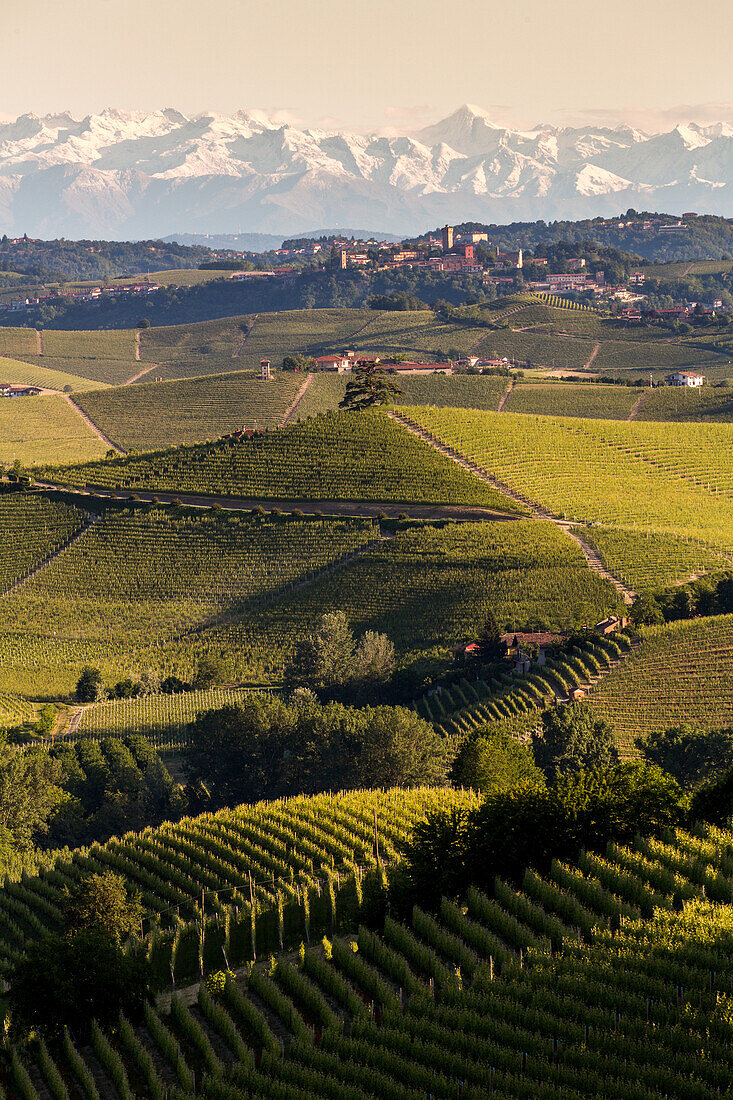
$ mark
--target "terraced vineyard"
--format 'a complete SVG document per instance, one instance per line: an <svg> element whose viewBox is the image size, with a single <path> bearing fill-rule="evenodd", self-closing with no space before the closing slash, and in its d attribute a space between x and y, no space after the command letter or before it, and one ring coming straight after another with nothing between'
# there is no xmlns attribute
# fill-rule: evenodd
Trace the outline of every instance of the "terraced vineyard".
<svg viewBox="0 0 733 1100"><path fill-rule="evenodd" d="M416 711L447 735L466 734L488 723L516 722L518 729L531 729L539 724L541 710L558 702L568 702L572 689L580 687L586 690L616 667L635 648L625 635L614 637L603 637L566 650L559 647L549 651L545 665L521 677L507 673L489 681L466 677L438 692L432 691L418 702Z"/></svg>
<svg viewBox="0 0 733 1100"><path fill-rule="evenodd" d="M613 723L620 743L627 752L633 752L633 738L670 728L685 722L707 729L730 728L733 724L733 615L679 621L662 626L644 628L641 648L592 690L591 699L594 710Z"/></svg>
<svg viewBox="0 0 733 1100"><path fill-rule="evenodd" d="M639 396L639 391L629 387L606 385L558 383L535 384L531 383L521 383L514 387L504 407L504 412L623 420L627 419Z"/></svg>
<svg viewBox="0 0 733 1100"><path fill-rule="evenodd" d="M233 359L245 335L241 325L251 323L251 317L233 317L193 324L150 328L140 331L140 348L141 362L138 369L155 365L154 376L166 379L192 377L245 368L247 364L239 358Z"/></svg>
<svg viewBox="0 0 733 1100"><path fill-rule="evenodd" d="M234 704L246 696L251 689L214 688L206 690L188 691L177 694L156 694L98 703L84 708L72 738L97 739L108 737L122 737L139 734L147 738L158 749L169 749L180 744L185 726L202 712Z"/></svg>
<svg viewBox="0 0 733 1100"><path fill-rule="evenodd" d="M241 441L228 441L66 468L52 475L74 485L89 483L114 488L139 488L287 500L295 499L405 501L481 505L505 511L519 510L510 501L417 440L380 413L335 413Z"/></svg>
<svg viewBox="0 0 733 1100"><path fill-rule="evenodd" d="M375 311L350 309L316 309L264 313L259 315L239 356L242 368L257 369L262 358L270 359L274 367L279 368L285 356L298 352L302 354L315 356L328 353L337 348L352 348L352 338L358 341L358 349L362 348L362 338L355 336L374 321Z"/></svg>
<svg viewBox="0 0 733 1100"><path fill-rule="evenodd" d="M80 462L101 458L108 448L85 422L74 407L61 395L0 400L0 462L11 463L18 459L25 466L42 463Z"/></svg>
<svg viewBox="0 0 733 1100"><path fill-rule="evenodd" d="M148 383L99 391L79 398L79 403L105 435L123 450L151 450L162 447L217 438L245 426L262 428L278 426L303 382L300 374L277 372L270 383L263 382L247 371L188 380L157 383Z"/></svg>
<svg viewBox="0 0 733 1100"><path fill-rule="evenodd" d="M690 538L726 552L733 550L733 438L727 425L694 425L646 424L533 416L509 416L465 410L443 410L416 406L405 411L412 421L530 500L567 519Z"/></svg>
<svg viewBox="0 0 733 1100"><path fill-rule="evenodd" d="M654 389L647 397L638 415L639 420L659 421L702 422L733 422L733 387L713 388L706 386L700 389L681 387L663 387Z"/></svg>
<svg viewBox="0 0 733 1100"><path fill-rule="evenodd" d="M350 937L331 936L328 950L308 949L300 967L280 957L268 974L256 967L247 978L229 979L222 996L213 1000L204 987L192 1005L174 995L169 1017L149 1008L137 1030L123 1020L114 1046L97 1028L88 1048L79 1049L68 1034L52 1053L45 1047L15 1053L11 1073L22 1095L51 1085L63 1075L75 1083L93 1079L104 1095L162 1098L170 1088L214 1098L327 1098L417 1100L424 1097L508 1098L661 1100L665 1097L712 1100L726 1090L733 1067L726 1014L733 988L728 960L733 940L733 917L729 900L733 837L727 832L703 826L691 834L678 831L662 841L641 839L631 848L611 846L605 856L583 854L576 867L556 862L545 878L528 870L519 891L497 880L492 898L472 889L462 907L444 900L436 918L416 908L407 924L387 918L381 935L363 928Z"/></svg>
<svg viewBox="0 0 733 1100"><path fill-rule="evenodd" d="M595 526L583 529L582 538L597 549L610 573L636 592L683 582L701 574L720 572L733 568L733 558L691 541L652 533Z"/></svg>
<svg viewBox="0 0 733 1100"><path fill-rule="evenodd" d="M369 520L264 519L228 514L220 519L204 513L177 518L157 509L147 512L110 512L33 578L0 603L2 666L0 682L37 698L36 692L69 691L85 662L96 665L112 677L150 666L169 671L174 634L194 632L228 615L256 606L341 560L378 537L378 528Z"/></svg>
<svg viewBox="0 0 733 1100"><path fill-rule="evenodd" d="M565 629L582 622L596 622L619 604L616 589L589 570L579 548L552 524L522 521L513 524L465 523L405 530L339 571L258 613L192 640L192 656L178 659L189 665L196 655L236 653L238 677L277 676L297 639L308 632L314 620L324 611L343 610L357 630L371 629L389 634L404 662L432 656L444 659L450 646L475 637L490 609L503 629Z"/></svg>
<svg viewBox="0 0 733 1100"><path fill-rule="evenodd" d="M6 592L13 584L39 566L48 556L66 543L90 518L76 508L66 503L53 501L50 497L35 493L14 493L0 496L0 593Z"/></svg>

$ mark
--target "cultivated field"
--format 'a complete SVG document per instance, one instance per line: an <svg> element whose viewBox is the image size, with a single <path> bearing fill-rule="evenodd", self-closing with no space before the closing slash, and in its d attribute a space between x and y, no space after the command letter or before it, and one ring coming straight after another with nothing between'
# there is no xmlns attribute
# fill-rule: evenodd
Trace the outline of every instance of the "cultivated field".
<svg viewBox="0 0 733 1100"><path fill-rule="evenodd" d="M406 411L413 420L518 492L561 517L690 538L729 553L733 548L733 475L731 431L727 425L631 423L536 416L511 416L462 410L443 410L416 406Z"/></svg>
<svg viewBox="0 0 733 1100"><path fill-rule="evenodd" d="M14 685L30 696L70 690L84 663L99 665L112 678L152 665L167 672L177 639L254 606L335 563L377 537L377 527L368 520L269 519L242 515L176 514L155 510L110 512L20 588L0 603L0 634L2 638L2 685Z"/></svg>
<svg viewBox="0 0 733 1100"><path fill-rule="evenodd" d="M684 582L702 574L719 572L733 568L733 557L724 555L694 541L648 532L596 526L583 528L582 537L599 551L604 562L611 573L634 591L640 592L646 589L657 588Z"/></svg>
<svg viewBox="0 0 733 1100"><path fill-rule="evenodd" d="M43 463L74 463L101 458L108 448L84 421L78 411L63 396L50 396L4 399L0 399L0 462L11 463L17 459L25 466Z"/></svg>
<svg viewBox="0 0 733 1100"><path fill-rule="evenodd" d="M381 413L349 413L331 414L248 439L221 442L57 470L53 475L73 484L91 483L101 486L214 494L271 499L361 500L482 505L506 511L518 510L510 501L409 434Z"/></svg>
<svg viewBox="0 0 733 1100"><path fill-rule="evenodd" d="M261 382L252 372L241 372L186 380L152 383L143 379L139 385L107 389L79 397L79 403L103 432L122 450L151 450L162 447L217 438L243 427L277 428L305 379L298 373L277 372L270 383Z"/></svg>
<svg viewBox="0 0 733 1100"><path fill-rule="evenodd" d="M613 723L621 746L632 753L634 737L664 730L685 721L704 729L730 728L733 724L733 615L679 621L662 626L644 628L644 641L640 649L595 687L590 697L594 710Z"/></svg>
<svg viewBox="0 0 733 1100"><path fill-rule="evenodd" d="M63 545L89 520L79 509L65 503L54 501L47 496L35 493L14 493L0 497L0 592L5 592L18 580L25 577L42 563L46 558Z"/></svg>
<svg viewBox="0 0 733 1100"><path fill-rule="evenodd" d="M727 962L733 930L729 898L731 833L709 827L609 848L605 855L582 854L576 867L556 861L544 877L528 870L519 885L496 881L491 897L471 888L462 907L445 899L434 916L417 907L402 924L388 915L377 932L363 926L361 873L347 874L345 860L370 858L373 811L388 860L416 819L433 806L472 807L470 796L442 791L387 792L266 803L192 820L61 860L47 874L10 885L5 906L4 949L9 962L24 939L58 923L63 886L88 869L119 868L139 886L148 908L192 911L199 882L212 916L156 935L149 952L157 975L174 973L179 987L197 977L200 956L207 970L243 963L306 938L313 945L327 931L327 946L305 946L301 967L278 955L268 967L230 980L216 1001L202 989L192 1003L174 995L169 1013L148 1007L140 1027L122 1018L113 1038L93 1026L89 1046L79 1046L67 1032L59 1044L14 1051L11 1072L20 1096L30 1096L29 1087L92 1081L97 1094L162 1099L172 1087L193 1096L194 1082L210 1097L416 1100L424 1096L564 1100L589 1094L605 1100L655 1100L667 1096L714 1100L733 1067L723 1016L732 989ZM254 921L242 882L250 871L261 902ZM279 920L265 882L283 889ZM334 869L318 877L313 860Z"/></svg>
<svg viewBox="0 0 733 1100"><path fill-rule="evenodd" d="M46 365L46 361L38 356L32 360L24 361L0 357L0 375L3 381L38 387L44 389L77 393L81 391L95 388L101 384L87 378L68 372L64 369L57 369L62 365L57 363L50 367ZM64 360L63 368L68 364ZM68 366L74 366L72 361Z"/></svg>
<svg viewBox="0 0 733 1100"><path fill-rule="evenodd" d="M619 604L617 592L588 568L579 548L552 524L527 521L509 524L471 523L409 528L342 569L259 613L197 639L193 653L234 653L240 677L277 676L297 640L307 633L322 611L344 610L356 629L384 631L395 644L401 660L409 662L430 656L444 660L451 646L475 637L490 609L503 629L566 629L580 622L596 622Z"/></svg>
<svg viewBox="0 0 733 1100"><path fill-rule="evenodd" d="M636 419L654 421L705 422L733 422L733 387L713 388L706 386L699 389L684 387L666 387L654 389L647 394L643 405Z"/></svg>
<svg viewBox="0 0 733 1100"><path fill-rule="evenodd" d="M526 413L547 415L626 420L639 397L639 391L634 388L609 385L595 385L591 383L551 383L539 384L523 382L514 386L504 406L504 411L508 413Z"/></svg>

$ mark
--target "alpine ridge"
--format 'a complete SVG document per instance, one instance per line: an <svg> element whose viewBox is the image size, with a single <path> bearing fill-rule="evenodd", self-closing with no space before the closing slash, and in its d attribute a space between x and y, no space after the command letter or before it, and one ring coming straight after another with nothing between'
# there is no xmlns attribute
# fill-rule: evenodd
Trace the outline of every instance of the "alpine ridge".
<svg viewBox="0 0 733 1100"><path fill-rule="evenodd" d="M261 111L238 111L229 117L209 112L191 118L171 108L146 113L108 109L78 120L66 112L42 117L26 114L0 126L0 226L9 235L140 238L186 233L260 232L290 235L317 224L336 226L358 225L406 235L443 222L574 219L615 214L628 207L728 214L733 186L733 126L684 124L662 134L647 134L627 126L562 128L542 124L531 130L514 130L495 124L481 109L465 105L445 119L408 135L364 134L281 125Z"/></svg>

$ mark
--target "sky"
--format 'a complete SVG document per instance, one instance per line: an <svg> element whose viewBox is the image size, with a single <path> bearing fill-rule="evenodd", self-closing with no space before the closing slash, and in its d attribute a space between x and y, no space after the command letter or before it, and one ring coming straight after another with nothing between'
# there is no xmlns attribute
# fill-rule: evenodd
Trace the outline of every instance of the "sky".
<svg viewBox="0 0 733 1100"><path fill-rule="evenodd" d="M262 109L284 122L357 130L410 132L447 115L465 101L483 108L497 123L527 128L540 122L563 125L629 123L645 130L670 129L680 121L733 121L733 5L717 0L613 0L426 0L173 0L23 0L3 12L3 63L0 69L0 116L68 111L79 118L107 107L147 110L174 107L188 115L211 110L227 114L239 109Z"/></svg>

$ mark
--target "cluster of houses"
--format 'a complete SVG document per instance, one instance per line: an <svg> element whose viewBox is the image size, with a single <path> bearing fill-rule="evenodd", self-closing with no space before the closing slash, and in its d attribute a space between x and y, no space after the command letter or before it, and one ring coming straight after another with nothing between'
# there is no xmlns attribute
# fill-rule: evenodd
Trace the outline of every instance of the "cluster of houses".
<svg viewBox="0 0 733 1100"><path fill-rule="evenodd" d="M104 297L145 297L161 289L158 284L145 282L146 283L99 286L79 289L62 287L56 290L34 296L12 299L8 302L0 302L0 310L15 312L33 309L44 304L52 304L56 302L92 302Z"/></svg>

